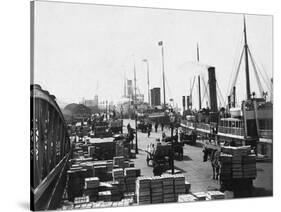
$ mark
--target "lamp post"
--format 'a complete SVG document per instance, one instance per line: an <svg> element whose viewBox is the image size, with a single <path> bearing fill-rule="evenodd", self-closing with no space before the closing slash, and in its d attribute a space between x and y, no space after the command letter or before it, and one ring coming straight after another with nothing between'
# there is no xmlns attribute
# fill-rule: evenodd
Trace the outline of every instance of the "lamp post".
<svg viewBox="0 0 281 212"><path fill-rule="evenodd" d="M166 109L166 103L165 88L165 79L164 64L164 50L163 41L159 41L158 44L160 47L161 45L162 60L162 67L163 83L163 93L164 99L163 97L164 101L164 109Z"/></svg>
<svg viewBox="0 0 281 212"><path fill-rule="evenodd" d="M136 72L135 63L134 66L134 88L135 86L134 91L134 114L135 118L134 116L135 120L135 129L136 133L135 131L136 139L135 137L136 141L135 139L136 144L135 149L135 153L138 154L138 143L137 128L137 103L136 88L137 90L136 85Z"/></svg>
<svg viewBox="0 0 281 212"><path fill-rule="evenodd" d="M143 59L142 61L146 63L147 67L147 77L148 91L148 103L150 107L150 93L149 78L149 64L147 59Z"/></svg>
<svg viewBox="0 0 281 212"><path fill-rule="evenodd" d="M174 126L175 118L172 113L171 115L170 113L170 119L171 135L171 147L172 151L171 158L171 166L172 174L174 174L174 147L173 134Z"/></svg>

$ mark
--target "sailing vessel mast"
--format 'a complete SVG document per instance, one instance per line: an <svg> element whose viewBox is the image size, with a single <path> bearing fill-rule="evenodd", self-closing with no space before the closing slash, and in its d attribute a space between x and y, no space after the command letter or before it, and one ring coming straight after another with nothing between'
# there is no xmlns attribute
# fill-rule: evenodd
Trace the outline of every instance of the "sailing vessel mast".
<svg viewBox="0 0 281 212"><path fill-rule="evenodd" d="M199 111L201 108L201 92L200 79L200 75L198 75L198 88L199 102ZM197 45L197 62L199 62L199 51L198 42Z"/></svg>
<svg viewBox="0 0 281 212"><path fill-rule="evenodd" d="M245 64L246 80L246 86L247 98L248 100L251 99L250 83L249 76L249 70L248 53L248 48L247 39L246 28L245 15L244 18L244 44L245 60Z"/></svg>

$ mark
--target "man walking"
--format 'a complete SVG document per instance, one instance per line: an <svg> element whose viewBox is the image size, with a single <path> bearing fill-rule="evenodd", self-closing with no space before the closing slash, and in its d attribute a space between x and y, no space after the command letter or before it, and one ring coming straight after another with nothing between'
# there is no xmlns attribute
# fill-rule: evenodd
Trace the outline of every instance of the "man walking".
<svg viewBox="0 0 281 212"><path fill-rule="evenodd" d="M155 132L157 132L158 126L158 122L156 120L155 125Z"/></svg>
<svg viewBox="0 0 281 212"><path fill-rule="evenodd" d="M148 137L150 137L150 135L152 128L152 124L150 123L148 123L148 128L147 133L148 131Z"/></svg>
<svg viewBox="0 0 281 212"><path fill-rule="evenodd" d="M165 123L161 122L161 127L162 133L164 130L164 124Z"/></svg>

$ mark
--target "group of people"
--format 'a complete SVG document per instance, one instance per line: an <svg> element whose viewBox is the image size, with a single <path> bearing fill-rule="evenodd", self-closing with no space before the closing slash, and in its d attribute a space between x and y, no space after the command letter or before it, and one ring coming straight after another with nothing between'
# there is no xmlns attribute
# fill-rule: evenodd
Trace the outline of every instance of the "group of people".
<svg viewBox="0 0 281 212"><path fill-rule="evenodd" d="M148 132L148 136L149 138L152 130L152 124L150 121L148 124L147 134ZM157 133L158 131L159 123L156 121L154 125L155 132ZM163 132L164 130L164 126L165 126L163 122L160 123L161 127L161 131Z"/></svg>

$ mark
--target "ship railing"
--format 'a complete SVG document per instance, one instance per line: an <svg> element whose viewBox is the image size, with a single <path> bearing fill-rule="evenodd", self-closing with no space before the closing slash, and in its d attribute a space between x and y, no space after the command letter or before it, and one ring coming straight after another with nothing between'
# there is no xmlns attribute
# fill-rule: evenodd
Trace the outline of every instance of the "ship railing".
<svg viewBox="0 0 281 212"><path fill-rule="evenodd" d="M227 134L231 134L240 136L244 136L244 130L243 128L231 127L227 127L219 126L218 128L218 132Z"/></svg>
<svg viewBox="0 0 281 212"><path fill-rule="evenodd" d="M202 123L198 123L197 126L197 128L205 130L210 131L210 125L208 124Z"/></svg>
<svg viewBox="0 0 281 212"><path fill-rule="evenodd" d="M273 130L269 130L261 129L259 130L260 136L260 137L265 138L271 138L272 140L273 136Z"/></svg>
<svg viewBox="0 0 281 212"><path fill-rule="evenodd" d="M182 120L182 123L188 127L194 127L194 125L195 127L194 122L186 120Z"/></svg>

